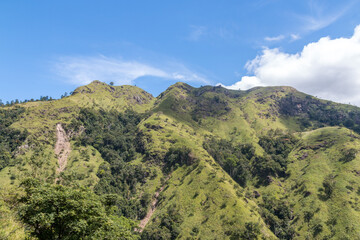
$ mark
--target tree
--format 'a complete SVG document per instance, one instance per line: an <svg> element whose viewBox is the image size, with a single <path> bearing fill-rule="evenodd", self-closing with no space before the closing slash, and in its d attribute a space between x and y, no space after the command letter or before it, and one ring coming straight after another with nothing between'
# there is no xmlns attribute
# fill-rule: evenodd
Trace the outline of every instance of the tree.
<svg viewBox="0 0 360 240"><path fill-rule="evenodd" d="M357 150L353 148L349 149L343 151L343 156L338 160L343 162L345 163L349 162L355 159L356 158Z"/></svg>
<svg viewBox="0 0 360 240"><path fill-rule="evenodd" d="M62 96L61 94L61 99L64 98L68 96L68 93L66 91Z"/></svg>
<svg viewBox="0 0 360 240"><path fill-rule="evenodd" d="M114 82L112 82L108 83L112 86L114 86Z"/></svg>
<svg viewBox="0 0 360 240"><path fill-rule="evenodd" d="M176 166L181 166L185 164L188 166L194 163L196 160L191 152L191 149L185 146L180 146L182 147L171 147L167 153L165 157L165 164L164 171L169 172L176 169L178 167Z"/></svg>
<svg viewBox="0 0 360 240"><path fill-rule="evenodd" d="M136 223L123 217L117 217L112 215L103 204L100 197L95 194L89 189L85 188L75 189L59 185L43 184L40 181L32 179L27 179L21 183L26 193L20 201L21 205L19 210L19 214L22 221L30 227L31 234L39 239L108 239L137 239L137 237L133 232Z"/></svg>

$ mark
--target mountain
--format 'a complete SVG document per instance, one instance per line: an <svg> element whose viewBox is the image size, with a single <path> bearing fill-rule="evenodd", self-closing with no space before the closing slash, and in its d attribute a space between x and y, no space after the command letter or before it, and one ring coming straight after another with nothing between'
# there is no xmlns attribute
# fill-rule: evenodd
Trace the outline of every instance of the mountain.
<svg viewBox="0 0 360 240"><path fill-rule="evenodd" d="M37 239L114 239L357 239L360 233L360 159L357 154L360 148L360 108L315 98L290 87L258 87L245 91L229 90L216 85L196 88L184 83L176 83L155 98L143 90L133 86L113 86L97 81L78 88L70 95L58 100L28 102L0 108L0 239L23 239L31 237Z"/></svg>

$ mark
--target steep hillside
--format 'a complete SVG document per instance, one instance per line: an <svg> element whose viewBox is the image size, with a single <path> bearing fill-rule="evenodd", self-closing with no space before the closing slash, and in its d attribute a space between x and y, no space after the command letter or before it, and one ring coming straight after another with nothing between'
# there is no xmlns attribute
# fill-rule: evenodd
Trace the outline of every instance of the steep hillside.
<svg viewBox="0 0 360 240"><path fill-rule="evenodd" d="M344 128L336 127L326 127L312 131L303 133L302 140L294 149L289 156L289 161L288 172L289 176L284 185L287 192L286 194L294 213L292 222L299 236L314 237L332 239L357 239L359 235L360 223L359 193L360 182L359 173L360 162L357 153L360 147L359 137L349 130Z"/></svg>
<svg viewBox="0 0 360 240"><path fill-rule="evenodd" d="M255 224L259 229L259 234L269 239L273 237L272 233L267 229L258 212L258 208L254 202L243 195L243 190L231 179L202 147L203 136L187 125L161 113L155 113L144 122L140 128L146 139L145 148L148 155L146 159L162 167L167 179L165 188L159 196L160 200L151 222L145 229L144 233L147 239L154 239L161 228L165 235L169 229L163 223L172 208L176 210L181 218L177 237L184 238L199 237L207 239L223 239L228 236L244 235L246 231L245 224ZM178 153L185 150L185 155L179 158Z"/></svg>
<svg viewBox="0 0 360 240"><path fill-rule="evenodd" d="M48 237L58 232L56 214L42 205L32 212L35 197L42 204L47 204L46 199L60 199L65 194L70 199L74 196L80 196L84 204L97 203L95 212L83 212L78 220L67 228L70 235L75 231L86 239L96 236L100 239L324 239L356 239L359 233L360 158L356 155L360 148L360 108L320 100L289 87L259 87L244 92L209 86L194 88L184 83L175 83L156 98L134 86L111 86L96 80L90 84L76 89L70 96L58 100L30 102L0 109L0 214L0 239L23 239L27 236L44 239L37 230L40 225ZM65 201L62 214L68 216L67 208L74 212L83 211ZM96 216L102 219L103 225L94 225L91 219ZM84 222L83 228L75 224ZM53 229L47 233L47 225Z"/></svg>
<svg viewBox="0 0 360 240"><path fill-rule="evenodd" d="M359 108L317 99L288 87L255 88L248 91L233 91L218 87L204 87L197 89L182 83L177 83L160 95L155 103L154 111L167 115L166 119L173 118L191 128L197 136L197 142L204 142L208 135L218 140L210 140L208 147L203 144L206 149L232 178L245 188L245 193L260 207L258 211L269 227L279 238L315 238L347 236L351 239L358 234L356 220L352 221L351 230L349 225L341 223L331 223L335 226L328 226L331 219L330 214L322 214L311 222L299 221L299 215L304 214L303 209L299 205L300 199L293 198L294 188L290 183L295 178L298 183L302 183L301 169L294 168L294 161L298 164L299 159L293 160L293 155L300 154L298 145L303 144L312 133L311 129L318 129L325 132L329 131L326 126L342 125L357 131ZM340 134L340 132L333 132L333 138L339 140L344 144L326 145L327 138L326 134L317 139L326 143L320 148L321 154L325 154L326 161L330 161L332 154L328 155L327 151L336 151L339 159L349 150L344 146L354 144L349 154L354 154L354 159L359 148L355 143L358 135L351 130L347 130L350 138ZM321 193L315 193L316 201L333 209L342 209L342 205L347 197L342 195L338 198L344 200L329 204L321 197ZM319 179L315 186L319 189L323 188L324 176L315 172L312 177ZM328 175L332 172L343 172L343 177L348 176L344 169L335 165L331 165ZM163 137L160 146L173 146L172 138L168 133L168 139ZM253 147L253 154L248 155L237 151L243 151L248 143ZM313 199L309 206L314 216L319 210ZM342 192L348 192L351 184L342 188ZM178 131L179 127L175 127L171 133ZM354 203L359 200L353 195ZM228 144L237 146L226 148ZM350 215L357 216L348 212L344 216ZM187 137L188 143L192 137ZM197 146L194 142L190 146ZM159 148L149 147L154 150ZM348 180L353 184L354 180Z"/></svg>

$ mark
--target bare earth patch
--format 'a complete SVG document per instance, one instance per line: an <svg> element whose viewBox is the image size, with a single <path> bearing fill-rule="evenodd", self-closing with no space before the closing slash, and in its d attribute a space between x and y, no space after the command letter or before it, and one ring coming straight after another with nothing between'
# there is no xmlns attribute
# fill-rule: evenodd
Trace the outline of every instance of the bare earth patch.
<svg viewBox="0 0 360 240"><path fill-rule="evenodd" d="M66 167L68 158L69 154L70 156L71 149L69 140L67 135L60 122L56 126L56 132L57 140L55 146L55 153L58 159L58 167L56 171L57 175L64 171Z"/></svg>
<svg viewBox="0 0 360 240"><path fill-rule="evenodd" d="M145 217L140 221L139 228L137 230L138 232L142 232L145 227L151 218L156 209L156 206L158 202L158 198L160 193L162 192L165 187L165 183L155 194L154 199L151 204L150 208L147 213ZM165 179L168 180L170 176L169 176Z"/></svg>

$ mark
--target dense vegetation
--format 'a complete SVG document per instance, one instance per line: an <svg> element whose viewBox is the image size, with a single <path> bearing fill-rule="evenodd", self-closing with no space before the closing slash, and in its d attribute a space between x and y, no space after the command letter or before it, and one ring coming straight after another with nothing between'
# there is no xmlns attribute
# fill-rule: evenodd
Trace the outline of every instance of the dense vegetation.
<svg viewBox="0 0 360 240"><path fill-rule="evenodd" d="M0 170L9 165L16 152L17 148L22 144L28 135L27 131L22 131L15 129L11 128L10 126L13 122L17 121L20 115L24 112L24 108L16 107L12 109L0 109Z"/></svg>
<svg viewBox="0 0 360 240"><path fill-rule="evenodd" d="M245 144L238 144L236 145L229 141L224 139L217 139L213 137L209 137L204 143L204 147L209 153L223 168L231 177L241 185L245 186L251 175L251 161L255 156L255 149L251 145Z"/></svg>
<svg viewBox="0 0 360 240"><path fill-rule="evenodd" d="M19 212L20 218L24 223L30 227L31 234L41 240L72 239L138 239L133 233L135 223L125 218L113 215L113 209L110 201L106 201L100 197L96 195L89 189L84 188L76 189L59 185L45 184L33 179L27 179L22 182L22 186L26 194L20 200Z"/></svg>
<svg viewBox="0 0 360 240"><path fill-rule="evenodd" d="M298 140L291 134L285 134L280 131L276 130L271 130L264 136L260 137L259 144L264 150L266 152L265 159L260 157L254 160L254 168L258 173L259 177L263 180L268 176L281 177L285 177L286 172L287 168L287 158L289 154L293 149Z"/></svg>
<svg viewBox="0 0 360 240"><path fill-rule="evenodd" d="M145 229L141 237L142 240L164 240L169 239L173 240L177 238L180 232L180 224L181 224L183 220L180 214L179 215L178 207L175 205L171 205L173 206L168 207L166 212L154 219L154 224L149 228Z"/></svg>
<svg viewBox="0 0 360 240"><path fill-rule="evenodd" d="M306 97L300 96L294 94L290 94L283 98L279 101L280 113L289 116L294 116L298 117L304 128L310 127L312 125L311 122L313 122L315 128L321 127L325 125L334 126L344 126L357 132L360 133L360 109L350 106L346 108L340 108L333 103L329 101L323 101L315 98L308 95Z"/></svg>
<svg viewBox="0 0 360 240"><path fill-rule="evenodd" d="M136 194L136 187L138 183L142 184L149 175L150 170L145 168L140 165L135 165L128 163L137 157L140 140L137 136L137 125L141 119L141 115L129 110L122 113L111 111L110 112L102 110L98 111L93 109L81 109L79 117L67 127L78 133L82 127L86 130L77 137L77 144L85 146L90 145L94 147L100 152L102 157L106 162L100 166L97 175L101 179L93 190L98 194L116 194L117 196L115 200L119 215L123 215L135 219L140 219L145 216L149 199L133 199Z"/></svg>
<svg viewBox="0 0 360 240"><path fill-rule="evenodd" d="M261 214L263 218L270 228L273 233L280 239L293 239L295 235L295 231L293 225L292 227L291 222L294 218L293 213L286 198L280 199L276 199L273 195L270 194L262 196L263 203L259 204L261 208Z"/></svg>
<svg viewBox="0 0 360 240"><path fill-rule="evenodd" d="M287 157L293 148L297 141L297 140L292 134L285 134L278 130L276 131L269 131L267 135L260 138L258 144L264 149L265 153L263 156L255 155L255 150L253 146L248 144L234 144L230 141L223 139L217 139L213 137L209 137L204 143L203 146L216 161L222 166L224 170L228 172L230 176L242 186L246 186L246 182L251 178L257 178L259 184L269 184L269 177L285 177L287 168Z"/></svg>
<svg viewBox="0 0 360 240"><path fill-rule="evenodd" d="M183 165L187 165L189 166L195 163L197 161L191 152L191 149L187 147L181 147L175 148L177 147L171 147L167 153L164 160L165 163L163 169L165 173L170 173L176 169L178 167Z"/></svg>

